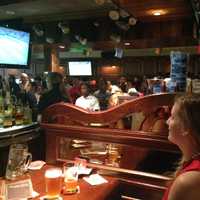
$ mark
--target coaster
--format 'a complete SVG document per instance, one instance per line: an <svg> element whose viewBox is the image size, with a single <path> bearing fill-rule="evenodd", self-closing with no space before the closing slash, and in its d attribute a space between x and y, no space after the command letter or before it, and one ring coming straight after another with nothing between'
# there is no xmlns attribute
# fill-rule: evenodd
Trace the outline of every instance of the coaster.
<svg viewBox="0 0 200 200"><path fill-rule="evenodd" d="M69 192L71 191L67 191L63 190L63 194L65 195L69 195L73 194L80 193L80 188L81 187L77 186L76 190Z"/></svg>
<svg viewBox="0 0 200 200"><path fill-rule="evenodd" d="M60 196L55 198L48 198L46 195L41 197L38 199L43 200L62 200L64 199Z"/></svg>

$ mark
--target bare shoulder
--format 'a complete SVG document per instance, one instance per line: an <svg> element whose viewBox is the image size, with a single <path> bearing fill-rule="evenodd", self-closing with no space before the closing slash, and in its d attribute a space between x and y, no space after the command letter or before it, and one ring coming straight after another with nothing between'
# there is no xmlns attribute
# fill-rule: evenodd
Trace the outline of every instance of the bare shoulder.
<svg viewBox="0 0 200 200"><path fill-rule="evenodd" d="M194 200L199 200L200 198L200 191L199 187L200 183L200 171L189 171L191 172L187 172L177 177L172 185L171 190L170 188L169 199L172 200L180 200L178 199L185 200L191 199Z"/></svg>

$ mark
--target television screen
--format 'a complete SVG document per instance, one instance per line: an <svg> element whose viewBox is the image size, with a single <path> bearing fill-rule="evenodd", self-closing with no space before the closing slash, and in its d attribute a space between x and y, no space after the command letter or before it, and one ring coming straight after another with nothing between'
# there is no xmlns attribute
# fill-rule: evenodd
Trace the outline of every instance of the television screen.
<svg viewBox="0 0 200 200"><path fill-rule="evenodd" d="M69 75L72 76L91 76L92 74L92 68L91 61L70 61L69 63L68 61L69 71Z"/></svg>
<svg viewBox="0 0 200 200"><path fill-rule="evenodd" d="M30 34L31 33L16 30L8 28L2 27L0 27L0 66L2 67L19 68L23 67L22 68L28 65L29 55Z"/></svg>

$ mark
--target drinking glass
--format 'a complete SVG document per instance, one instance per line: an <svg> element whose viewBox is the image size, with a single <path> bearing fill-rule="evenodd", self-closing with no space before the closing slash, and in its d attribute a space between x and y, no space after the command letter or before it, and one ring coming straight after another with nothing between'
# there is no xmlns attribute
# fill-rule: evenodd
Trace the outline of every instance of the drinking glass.
<svg viewBox="0 0 200 200"><path fill-rule="evenodd" d="M46 198L49 199L54 199L59 198L62 187L62 170L59 168L50 168L45 171L45 178L46 194Z"/></svg>
<svg viewBox="0 0 200 200"><path fill-rule="evenodd" d="M77 166L72 163L65 163L64 166L64 193L67 194L72 194L77 192L78 182L78 166Z"/></svg>
<svg viewBox="0 0 200 200"><path fill-rule="evenodd" d="M107 164L113 166L117 165L119 161L120 155L118 147L117 147L113 144L109 144L107 148L108 157L107 162Z"/></svg>
<svg viewBox="0 0 200 200"><path fill-rule="evenodd" d="M32 156L31 153L28 152L28 145L26 144L13 144L11 145L10 146L8 160L6 171L6 178L12 180L19 176L24 174L27 171L28 167L28 166L32 160Z"/></svg>

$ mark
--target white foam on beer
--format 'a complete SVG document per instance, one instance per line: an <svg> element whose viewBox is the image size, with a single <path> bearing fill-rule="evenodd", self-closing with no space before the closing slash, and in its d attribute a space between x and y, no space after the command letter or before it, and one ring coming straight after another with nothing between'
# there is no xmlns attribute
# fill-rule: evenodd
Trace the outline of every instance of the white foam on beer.
<svg viewBox="0 0 200 200"><path fill-rule="evenodd" d="M62 173L61 169L50 169L45 172L45 177L48 178L56 178L61 176L62 174Z"/></svg>

